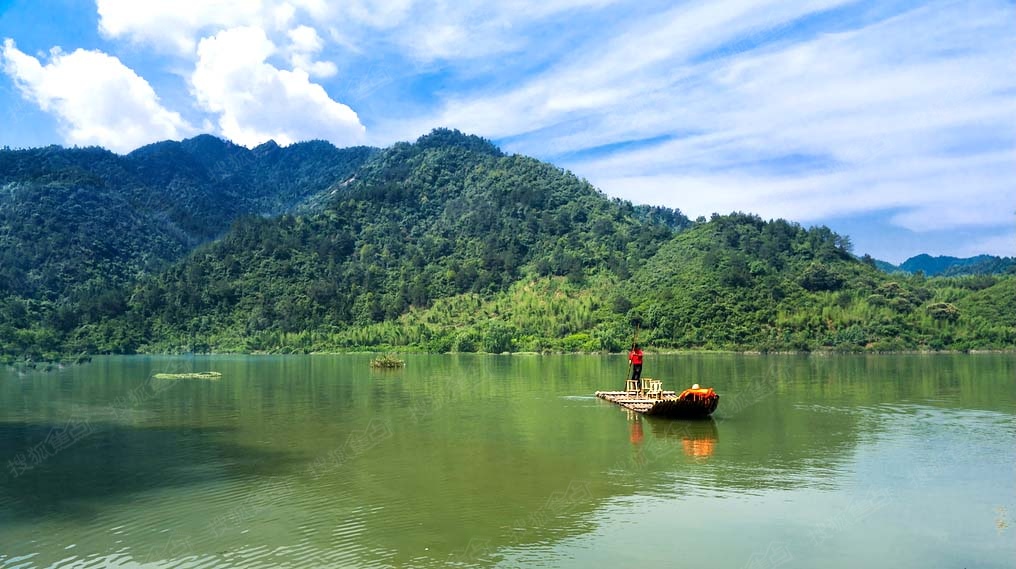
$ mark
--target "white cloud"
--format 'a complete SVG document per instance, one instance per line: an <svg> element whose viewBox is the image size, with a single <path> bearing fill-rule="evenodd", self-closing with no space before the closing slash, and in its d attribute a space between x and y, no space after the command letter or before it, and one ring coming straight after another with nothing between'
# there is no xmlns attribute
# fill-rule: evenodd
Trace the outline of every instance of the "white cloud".
<svg viewBox="0 0 1016 569"><path fill-rule="evenodd" d="M507 91L453 95L435 114L410 124L386 124L378 129L395 138L411 138L434 125L447 125L494 138L509 138L508 149L553 159L615 195L677 207L693 215L740 210L807 221L892 208L899 211L893 222L917 232L946 227L999 226L1012 220L997 213L1016 201L1016 98L1016 12L1004 1L973 6L944 2L824 32L792 37L798 19L850 4L839 0L790 3L729 0L674 8L624 25L606 37L593 39L544 72ZM584 150L627 141L655 141L581 156Z"/></svg>
<svg viewBox="0 0 1016 569"><path fill-rule="evenodd" d="M414 0L353 0L348 2L336 3L326 6L322 6L318 13L318 18L327 18L337 22L345 21L354 21L375 29L390 29L405 23L414 4Z"/></svg>
<svg viewBox="0 0 1016 569"><path fill-rule="evenodd" d="M333 76L337 74L337 66L331 61L314 61L315 56L324 48L324 42L315 29L305 25L300 25L288 31L288 35L290 42L290 61L294 69L299 69L307 72L310 76L324 78Z"/></svg>
<svg viewBox="0 0 1016 569"><path fill-rule="evenodd" d="M194 133L194 129L176 113L164 108L149 83L126 66L117 58L101 52L78 49L66 55L54 47L48 63L44 65L37 59L18 50L13 40L7 38L4 42L1 58L4 72L12 77L24 97L57 117L63 129L65 143L79 145L99 145L121 152L129 151L144 144L163 139L175 139Z"/></svg>
<svg viewBox="0 0 1016 569"><path fill-rule="evenodd" d="M813 0L809 2L788 3L777 0L726 0L691 6L681 5L591 37L540 75L507 92L451 97L436 115L402 127L391 134L401 138L410 138L428 129L430 124L449 125L499 138L545 129L580 117L585 124L604 120L620 121L625 135L631 135L637 122L649 115L644 130L659 131L675 123L675 116L662 123L651 116L655 113L671 113L677 105L673 98L689 85L682 83L698 81L689 60L707 50L812 13L844 4L850 0ZM597 128L586 128L574 132L577 144L574 148L617 141L616 132L597 134ZM526 145L527 152L541 153L548 146L564 151L569 149L559 140L542 132L538 135L545 147ZM549 8L539 11L540 15L553 14L555 10L573 9L577 3L551 2Z"/></svg>
<svg viewBox="0 0 1016 569"><path fill-rule="evenodd" d="M289 31L301 18L339 35L351 34L353 44L376 42L381 35L384 42L400 46L407 57L426 61L478 56L503 51L511 42L510 24L513 19L526 20L544 18L554 13L583 6L602 4L607 0L564 0L544 2L534 7L523 3L493 4L486 2L416 2L412 0L356 0L333 4L322 0L148 0L141 2L130 0L97 0L100 32L108 38L124 38L153 45L183 55L191 55L201 38L225 29L249 26L261 28L271 33Z"/></svg>
<svg viewBox="0 0 1016 569"><path fill-rule="evenodd" d="M726 213L737 210L756 213L766 218L783 217L806 223L872 211L898 210L892 220L896 225L918 232L964 227L1012 225L1015 200L1004 172L1011 171L1013 158L1008 152L983 156L976 162L953 158L931 159L917 163L904 162L859 173L849 169L837 168L794 176L745 172L691 171L687 173L664 172L646 176L630 175L614 175L610 166L595 172L604 191L643 203L667 203L692 216Z"/></svg>
<svg viewBox="0 0 1016 569"><path fill-rule="evenodd" d="M96 0L100 33L111 38L127 38L136 42L145 42L186 55L193 54L199 32L243 25L258 24L269 21L287 20L287 4L282 2L280 7L268 8L259 0L146 0L141 2L134 0Z"/></svg>
<svg viewBox="0 0 1016 569"><path fill-rule="evenodd" d="M191 77L192 92L202 108L219 116L219 127L223 135L241 144L252 146L272 138L281 144L316 138L327 139L338 145L357 144L363 140L365 130L356 113L347 106L331 99L321 86L311 82L307 71L278 69L266 60L276 52L276 47L261 28L242 27L223 31L201 41L198 48L198 61Z"/></svg>
<svg viewBox="0 0 1016 569"><path fill-rule="evenodd" d="M292 29L287 34L292 44L292 49L297 52L312 54L319 52L323 47L323 41L315 29L308 26L303 25Z"/></svg>
<svg viewBox="0 0 1016 569"><path fill-rule="evenodd" d="M477 57L503 51L508 48L510 34L506 33L506 7L498 3L465 1L451 2L417 2L413 0L354 0L349 2L327 4L315 12L315 20L354 46L378 42L396 46L402 56L420 61L448 60Z"/></svg>
<svg viewBox="0 0 1016 569"><path fill-rule="evenodd" d="M515 0L500 2L470 0L427 2L412 0L354 0L343 2L326 2L322 0L293 0L290 4L295 6L319 29L356 51L363 51L362 46L394 46L401 56L423 63L469 60L516 50L527 44L526 35L531 25L573 11L595 9L610 4L616 0L548 0L537 2ZM260 24L253 20L246 23L267 28L264 17Z"/></svg>

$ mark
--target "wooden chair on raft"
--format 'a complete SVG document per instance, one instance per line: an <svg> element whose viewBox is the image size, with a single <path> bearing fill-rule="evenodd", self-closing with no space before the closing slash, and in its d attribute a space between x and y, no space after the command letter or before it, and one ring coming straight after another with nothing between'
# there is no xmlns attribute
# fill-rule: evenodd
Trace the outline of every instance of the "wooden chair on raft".
<svg viewBox="0 0 1016 569"><path fill-rule="evenodd" d="M640 380L628 379L627 378L625 391L630 395L634 395L640 392L641 390Z"/></svg>
<svg viewBox="0 0 1016 569"><path fill-rule="evenodd" d="M663 391L662 380L646 379L644 381L646 385L645 393L648 398L653 399L658 399L662 398Z"/></svg>

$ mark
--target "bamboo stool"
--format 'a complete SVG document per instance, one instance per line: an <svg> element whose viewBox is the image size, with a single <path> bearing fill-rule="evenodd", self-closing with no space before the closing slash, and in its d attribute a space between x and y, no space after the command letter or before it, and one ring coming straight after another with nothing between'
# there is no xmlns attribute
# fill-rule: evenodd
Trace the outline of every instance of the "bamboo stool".
<svg viewBox="0 0 1016 569"><path fill-rule="evenodd" d="M647 379L648 386L647 391L647 397L654 399L659 399L662 395L663 388L662 387L662 380Z"/></svg>

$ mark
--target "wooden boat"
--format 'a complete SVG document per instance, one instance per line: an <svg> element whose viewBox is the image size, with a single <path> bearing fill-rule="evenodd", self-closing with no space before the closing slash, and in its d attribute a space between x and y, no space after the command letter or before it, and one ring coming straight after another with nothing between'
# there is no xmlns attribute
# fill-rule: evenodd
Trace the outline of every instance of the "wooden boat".
<svg viewBox="0 0 1016 569"><path fill-rule="evenodd" d="M662 381L643 377L640 385L635 380L627 380L626 391L596 391L596 396L636 412L646 415L685 419L705 418L712 414L718 406L719 396L712 388L700 388L697 384L679 394L674 391L663 391Z"/></svg>

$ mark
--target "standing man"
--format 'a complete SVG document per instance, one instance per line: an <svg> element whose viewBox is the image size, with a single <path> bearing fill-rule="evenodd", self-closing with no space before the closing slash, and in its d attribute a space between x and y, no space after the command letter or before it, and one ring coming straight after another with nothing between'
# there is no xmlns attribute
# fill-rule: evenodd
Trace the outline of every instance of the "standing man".
<svg viewBox="0 0 1016 569"><path fill-rule="evenodd" d="M640 382L643 360L643 353L638 344L633 344L633 348L629 354L629 360L632 366L632 380L637 381L636 385L641 391L641 380Z"/></svg>

